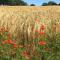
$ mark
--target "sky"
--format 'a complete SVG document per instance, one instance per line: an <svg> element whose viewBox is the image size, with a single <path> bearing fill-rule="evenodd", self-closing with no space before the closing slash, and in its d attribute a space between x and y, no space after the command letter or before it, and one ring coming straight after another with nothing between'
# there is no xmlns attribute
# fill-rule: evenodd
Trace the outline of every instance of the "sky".
<svg viewBox="0 0 60 60"><path fill-rule="evenodd" d="M53 2L59 3L60 1L60 0L22 0L28 3L29 5L32 4L36 4L34 5L38 6L42 5L42 3L50 1L55 1Z"/></svg>

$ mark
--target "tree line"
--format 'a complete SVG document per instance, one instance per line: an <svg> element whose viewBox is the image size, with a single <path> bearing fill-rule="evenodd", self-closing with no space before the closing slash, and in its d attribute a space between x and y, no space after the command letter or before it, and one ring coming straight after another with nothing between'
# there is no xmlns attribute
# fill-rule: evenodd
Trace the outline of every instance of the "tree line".
<svg viewBox="0 0 60 60"><path fill-rule="evenodd" d="M28 4L22 0L0 0L0 5L9 5L13 6L17 5L22 6L28 6ZM53 1L49 1L48 3L43 3L42 6L47 6L54 5L60 5L60 3L58 4L57 3ZM34 4L30 4L30 6L37 6Z"/></svg>
<svg viewBox="0 0 60 60"><path fill-rule="evenodd" d="M60 5L60 3L58 4L57 3L53 1L49 1L48 3L43 3L42 6L50 6L55 5Z"/></svg>
<svg viewBox="0 0 60 60"><path fill-rule="evenodd" d="M42 3L42 6L54 6L52 5L60 6L60 3L57 4L57 3L53 1L49 1L48 3ZM35 4L31 4L31 6L35 6Z"/></svg>
<svg viewBox="0 0 60 60"><path fill-rule="evenodd" d="M0 0L0 5L15 5L13 6L18 5L22 5L24 6L29 5L27 3L22 0Z"/></svg>

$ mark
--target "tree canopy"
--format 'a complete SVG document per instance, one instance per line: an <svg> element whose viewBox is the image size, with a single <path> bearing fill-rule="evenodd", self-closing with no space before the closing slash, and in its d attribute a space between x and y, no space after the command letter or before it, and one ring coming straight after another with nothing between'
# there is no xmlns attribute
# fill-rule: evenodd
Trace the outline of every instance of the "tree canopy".
<svg viewBox="0 0 60 60"><path fill-rule="evenodd" d="M0 0L0 5L27 5L27 3L22 0Z"/></svg>
<svg viewBox="0 0 60 60"><path fill-rule="evenodd" d="M35 4L31 4L30 6L35 6Z"/></svg>
<svg viewBox="0 0 60 60"><path fill-rule="evenodd" d="M57 3L53 1L49 1L48 4L49 5L57 5Z"/></svg>
<svg viewBox="0 0 60 60"><path fill-rule="evenodd" d="M48 4L47 3L43 3L42 6L47 6Z"/></svg>
<svg viewBox="0 0 60 60"><path fill-rule="evenodd" d="M56 5L60 5L58 4L57 3L53 1L49 1L48 3L43 3L42 6L49 6Z"/></svg>

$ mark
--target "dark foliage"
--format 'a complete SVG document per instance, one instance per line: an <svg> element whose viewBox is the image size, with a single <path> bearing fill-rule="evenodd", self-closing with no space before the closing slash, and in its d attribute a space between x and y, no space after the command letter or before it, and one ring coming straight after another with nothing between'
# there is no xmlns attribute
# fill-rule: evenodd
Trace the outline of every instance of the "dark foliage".
<svg viewBox="0 0 60 60"><path fill-rule="evenodd" d="M47 3L43 3L42 6L47 6L48 4Z"/></svg>
<svg viewBox="0 0 60 60"><path fill-rule="evenodd" d="M22 0L0 0L0 5L15 5L13 6L18 5L29 5L27 3Z"/></svg>
<svg viewBox="0 0 60 60"><path fill-rule="evenodd" d="M56 5L60 5L58 4L57 3L53 1L49 1L48 3L43 3L42 6L49 6Z"/></svg>
<svg viewBox="0 0 60 60"><path fill-rule="evenodd" d="M49 5L57 5L57 3L53 1L49 1L48 4Z"/></svg>
<svg viewBox="0 0 60 60"><path fill-rule="evenodd" d="M35 6L35 4L31 4L30 6Z"/></svg>

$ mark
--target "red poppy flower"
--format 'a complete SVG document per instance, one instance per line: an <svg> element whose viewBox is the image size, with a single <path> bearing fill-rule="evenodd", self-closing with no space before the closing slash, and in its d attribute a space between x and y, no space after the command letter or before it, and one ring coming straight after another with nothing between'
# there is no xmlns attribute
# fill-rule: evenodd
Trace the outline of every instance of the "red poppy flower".
<svg viewBox="0 0 60 60"><path fill-rule="evenodd" d="M22 52L22 56L28 56L28 52L27 51L23 51L25 52Z"/></svg>
<svg viewBox="0 0 60 60"><path fill-rule="evenodd" d="M11 37L11 34L7 34L7 36Z"/></svg>
<svg viewBox="0 0 60 60"><path fill-rule="evenodd" d="M8 39L7 42L8 44L12 44L14 42L12 40Z"/></svg>
<svg viewBox="0 0 60 60"><path fill-rule="evenodd" d="M41 41L37 43L40 45L46 45L46 42L45 41Z"/></svg>
<svg viewBox="0 0 60 60"><path fill-rule="evenodd" d="M17 48L17 44L15 43L13 43L13 47L16 48Z"/></svg>
<svg viewBox="0 0 60 60"><path fill-rule="evenodd" d="M44 30L45 29L45 25L41 25L40 28L40 30Z"/></svg>
<svg viewBox="0 0 60 60"><path fill-rule="evenodd" d="M46 33L44 31L40 31L39 34L40 35L44 35Z"/></svg>
<svg viewBox="0 0 60 60"><path fill-rule="evenodd" d="M2 32L4 32L5 31L5 27L2 27L0 30Z"/></svg>
<svg viewBox="0 0 60 60"><path fill-rule="evenodd" d="M13 41L9 39L4 41L3 40L2 44L9 43L7 44L12 44L13 42Z"/></svg>
<svg viewBox="0 0 60 60"><path fill-rule="evenodd" d="M7 40L5 40L1 43L4 44L8 43L7 42Z"/></svg>
<svg viewBox="0 0 60 60"><path fill-rule="evenodd" d="M3 41L2 44L5 44L7 42Z"/></svg>

